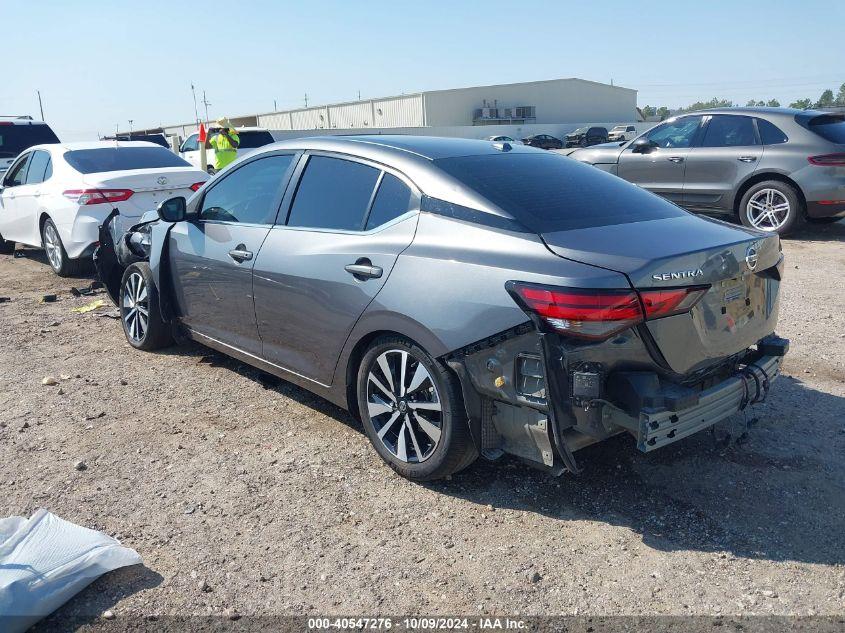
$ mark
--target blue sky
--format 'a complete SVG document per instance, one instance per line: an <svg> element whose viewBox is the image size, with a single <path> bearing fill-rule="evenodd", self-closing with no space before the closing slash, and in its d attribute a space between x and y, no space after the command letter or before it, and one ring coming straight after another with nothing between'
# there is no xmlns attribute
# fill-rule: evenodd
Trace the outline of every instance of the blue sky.
<svg viewBox="0 0 845 633"><path fill-rule="evenodd" d="M216 2L104 1L0 0L1 44L5 59L0 87L0 114L38 113L36 90L41 90L47 119L63 140L84 139L126 128L131 118L135 127L180 123L194 119L190 83L207 91L210 116L263 112L301 106L306 92L312 104L388 95L432 89L570 77L614 83L639 90L639 104L680 106L717 96L740 102L777 97L784 105L801 96L816 99L824 88L837 89L845 80L845 0L824 1L642 2L449 1L420 1Z"/></svg>

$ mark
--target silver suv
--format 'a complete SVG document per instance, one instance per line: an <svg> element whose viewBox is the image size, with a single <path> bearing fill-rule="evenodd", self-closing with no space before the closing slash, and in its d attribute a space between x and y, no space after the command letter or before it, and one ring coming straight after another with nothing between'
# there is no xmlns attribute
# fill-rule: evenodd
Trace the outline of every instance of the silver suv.
<svg viewBox="0 0 845 633"><path fill-rule="evenodd" d="M798 228L802 222L833 222L845 216L845 114L777 108L731 108L696 112L669 119L629 142L608 144L574 151L570 156L621 177L695 212L733 215L748 227L785 234Z"/></svg>

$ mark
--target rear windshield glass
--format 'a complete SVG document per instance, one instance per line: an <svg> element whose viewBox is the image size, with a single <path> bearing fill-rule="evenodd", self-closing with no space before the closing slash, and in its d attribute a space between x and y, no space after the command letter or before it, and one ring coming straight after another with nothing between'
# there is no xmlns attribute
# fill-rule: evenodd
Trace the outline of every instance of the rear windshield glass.
<svg viewBox="0 0 845 633"><path fill-rule="evenodd" d="M687 213L676 206L621 179L593 167L556 154L504 154L460 157L436 160L435 164L507 212L528 229L540 233L621 224L683 216Z"/></svg>
<svg viewBox="0 0 845 633"><path fill-rule="evenodd" d="M14 157L30 147L41 144L58 143L59 140L48 125L0 125L0 158L9 158Z"/></svg>
<svg viewBox="0 0 845 633"><path fill-rule="evenodd" d="M171 167L185 167L191 165L172 152L161 147L117 147L115 148L101 148L69 151L64 154L64 158L71 167L84 174L113 171Z"/></svg>
<svg viewBox="0 0 845 633"><path fill-rule="evenodd" d="M274 140L271 134L265 131L243 131L238 133L239 139L239 148L257 148L272 143Z"/></svg>
<svg viewBox="0 0 845 633"><path fill-rule="evenodd" d="M839 144L845 144L845 115L819 115L804 121L800 116L796 118L801 125L822 137L828 141Z"/></svg>

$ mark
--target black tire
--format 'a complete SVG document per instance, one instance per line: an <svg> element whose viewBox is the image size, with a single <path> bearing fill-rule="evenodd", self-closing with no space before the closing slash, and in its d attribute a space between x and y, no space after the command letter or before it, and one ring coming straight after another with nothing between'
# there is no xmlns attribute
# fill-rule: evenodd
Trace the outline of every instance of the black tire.
<svg viewBox="0 0 845 633"><path fill-rule="evenodd" d="M445 366L433 359L421 348L405 338L391 336L379 338L371 344L360 363L357 378L357 401L361 419L366 433L380 457L397 473L411 481L429 481L443 478L467 467L477 458L478 454L471 437L458 380ZM379 359L384 355L383 361L401 383L401 359L406 358L405 386L413 388L419 364L427 375L415 389L402 396L396 380L388 378ZM393 401L370 380L370 372L392 393ZM372 407L387 408L384 412L371 415ZM401 445L405 445L406 459L400 459ZM431 406L440 406L439 412L431 411ZM429 433L438 431L436 441ZM394 429L397 433L396 441L392 441ZM380 430L385 439L379 437ZM393 416L399 416L391 423Z"/></svg>
<svg viewBox="0 0 845 633"><path fill-rule="evenodd" d="M739 219L743 225L761 230L776 232L781 235L786 235L799 229L803 225L806 211L800 196L794 187L781 181L771 180L757 183L747 190L740 201L738 211ZM749 207L751 201L756 199L757 203L761 204L759 199L765 197L767 191L777 192L772 196L775 203L771 208L775 209L785 202L789 205L782 220L779 215L775 221L755 220Z"/></svg>
<svg viewBox="0 0 845 633"><path fill-rule="evenodd" d="M61 277L77 276L85 270L86 263L83 259L73 259L69 258L61 240L60 234L53 221L47 217L42 227L42 245L47 255L48 263L57 275Z"/></svg>
<svg viewBox="0 0 845 633"><path fill-rule="evenodd" d="M127 340L134 348L145 351L151 351L167 347L173 343L170 325L162 320L158 292L153 280L149 265L145 262L131 264L124 272L119 290L119 306L123 330Z"/></svg>
<svg viewBox="0 0 845 633"><path fill-rule="evenodd" d="M14 251L16 246L15 242L7 241L3 240L2 234L0 234L0 254L12 254Z"/></svg>

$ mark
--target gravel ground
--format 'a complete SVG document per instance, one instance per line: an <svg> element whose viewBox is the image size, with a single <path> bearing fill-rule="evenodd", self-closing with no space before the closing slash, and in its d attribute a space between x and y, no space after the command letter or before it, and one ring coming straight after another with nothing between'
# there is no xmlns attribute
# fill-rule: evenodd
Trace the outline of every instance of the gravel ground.
<svg viewBox="0 0 845 633"><path fill-rule="evenodd" d="M89 280L55 278L39 251L27 250L24 258L0 256L0 295L13 298L0 309L0 516L27 515L42 506L66 519L114 535L141 554L145 563L101 578L40 625L38 630L104 630L149 616L244 614L675 614L844 614L845 602L845 221L784 241L787 260L779 333L793 341L784 372L767 400L751 413L760 419L744 444L719 445L705 432L649 455L639 454L627 435L577 453L585 474L552 479L515 461L481 462L447 481L422 486L398 478L377 457L357 423L347 414L300 389L193 344L149 355L129 349L117 320L100 316L107 308L80 315L70 311L92 299L71 297L69 290ZM744 428L741 416L718 427L736 439ZM39 303L44 293L60 294L56 303ZM45 376L57 377L59 385L42 386ZM114 623L101 616L108 609L118 617Z"/></svg>

